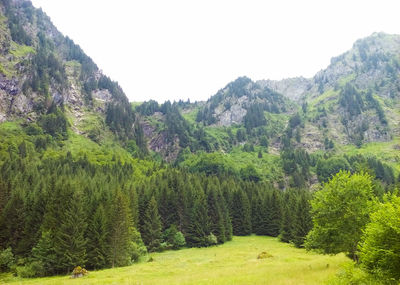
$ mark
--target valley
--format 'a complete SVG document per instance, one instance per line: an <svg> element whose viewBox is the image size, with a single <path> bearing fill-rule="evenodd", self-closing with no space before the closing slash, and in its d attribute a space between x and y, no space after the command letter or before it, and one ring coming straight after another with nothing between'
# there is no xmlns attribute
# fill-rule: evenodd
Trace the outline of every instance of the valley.
<svg viewBox="0 0 400 285"><path fill-rule="evenodd" d="M341 255L332 257L309 253L302 249L297 249L289 245L281 243L274 238L251 236L247 237L234 237L232 241L220 246L198 249L185 249L151 254L153 262L147 262L150 256L144 256L140 262L132 266L90 272L88 276L73 281L67 277L56 277L27 280L4 276L2 280L7 284L41 284L45 285L56 284L322 284L332 279L346 261L345 257ZM263 250L272 256L263 259L256 259Z"/></svg>
<svg viewBox="0 0 400 285"><path fill-rule="evenodd" d="M267 79L255 81L245 76L234 78L205 101L155 101L135 102L135 94L130 94L131 102L119 84L104 73L79 45L59 31L42 9L36 9L29 0L0 0L0 282L19 284L155 284L322 284L377 284L400 280L399 228L400 202L400 35L378 32L357 40L349 50L332 58L330 64L310 78L296 77L277 81ZM83 278L75 280L68 279L73 272ZM265 250L267 259L256 259Z"/></svg>

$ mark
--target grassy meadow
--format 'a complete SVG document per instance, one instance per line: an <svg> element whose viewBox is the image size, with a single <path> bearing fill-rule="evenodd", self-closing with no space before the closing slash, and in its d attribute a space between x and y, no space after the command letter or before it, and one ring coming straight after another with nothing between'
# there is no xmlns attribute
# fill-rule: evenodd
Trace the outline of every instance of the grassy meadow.
<svg viewBox="0 0 400 285"><path fill-rule="evenodd" d="M233 241L216 247L183 249L178 251L169 251L151 254L153 262L147 262L150 256L144 257L142 261L131 266L90 272L88 276L78 279L71 279L67 276L61 276L45 278L23 279L6 275L0 275L0 284L41 284L45 285L56 284L169 284L304 284L323 284L334 277L341 265L348 260L344 255L328 256L311 253L280 242L276 238L255 236L234 237ZM263 250L272 256L265 259L256 259Z"/></svg>

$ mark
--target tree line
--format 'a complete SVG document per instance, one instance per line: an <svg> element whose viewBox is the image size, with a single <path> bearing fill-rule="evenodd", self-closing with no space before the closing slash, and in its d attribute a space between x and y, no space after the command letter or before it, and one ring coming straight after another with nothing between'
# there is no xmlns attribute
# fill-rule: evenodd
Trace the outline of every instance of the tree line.
<svg viewBox="0 0 400 285"><path fill-rule="evenodd" d="M220 176L186 172L182 170L150 163L142 165L134 160L123 162L115 157L105 165L92 162L87 154L75 156L59 150L46 159L32 141L36 134L17 144L15 140L1 143L0 206L0 267L4 270L12 270L23 276L42 276L70 272L78 265L93 269L127 265L138 260L140 256L147 252L179 248L183 246L200 247L220 244L232 239L232 235L248 235L253 233L261 235L282 236L282 241L291 241L302 247L303 240L309 229L309 222L304 222L302 230L296 226L298 219L309 220L309 196L305 190L280 191L268 184L241 180L231 176Z"/></svg>

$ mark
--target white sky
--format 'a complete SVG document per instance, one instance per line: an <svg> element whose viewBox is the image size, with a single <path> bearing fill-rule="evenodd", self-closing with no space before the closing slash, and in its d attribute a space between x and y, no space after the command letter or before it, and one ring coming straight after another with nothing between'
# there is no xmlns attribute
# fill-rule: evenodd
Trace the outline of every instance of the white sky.
<svg viewBox="0 0 400 285"><path fill-rule="evenodd" d="M42 8L61 32L74 40L97 64L104 72L120 84L131 101L142 101L152 99L162 102L166 100L206 100L232 80L245 75L254 80L263 79L279 79L297 76L312 77L315 73L329 64L331 57L336 56L351 48L353 41L379 31L400 34L400 0L336 0L332 1L290 0L263 1L249 0L238 1L234 0L112 0L32 0L34 6Z"/></svg>

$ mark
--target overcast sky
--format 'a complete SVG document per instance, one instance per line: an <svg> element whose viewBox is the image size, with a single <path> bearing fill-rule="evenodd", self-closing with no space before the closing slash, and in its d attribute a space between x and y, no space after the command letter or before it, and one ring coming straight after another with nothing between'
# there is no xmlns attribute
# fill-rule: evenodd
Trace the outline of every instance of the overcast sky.
<svg viewBox="0 0 400 285"><path fill-rule="evenodd" d="M114 80L118 81L131 101L142 101L152 99L162 102L166 100L206 100L231 81L240 76L247 76L254 80L263 79L279 79L298 76L311 77L329 64L331 57L336 56L351 48L354 41L378 31L400 34L400 0L359 1L353 0L315 1L307 0L303 1L203 0L196 1L186 0L112 0L32 0L34 6L42 8L61 32L74 40L97 64L102 70Z"/></svg>

